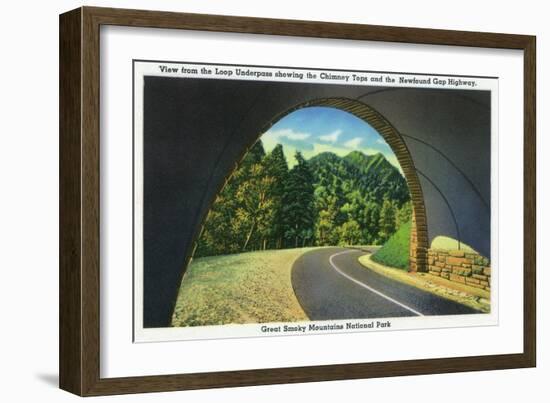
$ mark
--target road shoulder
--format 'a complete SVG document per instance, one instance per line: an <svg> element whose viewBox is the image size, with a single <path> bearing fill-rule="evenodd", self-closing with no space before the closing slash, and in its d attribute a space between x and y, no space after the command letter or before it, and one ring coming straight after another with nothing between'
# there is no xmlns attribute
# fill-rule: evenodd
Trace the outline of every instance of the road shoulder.
<svg viewBox="0 0 550 403"><path fill-rule="evenodd" d="M371 254L365 254L358 258L359 263L366 269L400 282L420 289L467 306L484 313L490 312L490 296L489 292L453 282L432 275L428 273L410 273L403 270L392 268L375 262L370 258Z"/></svg>

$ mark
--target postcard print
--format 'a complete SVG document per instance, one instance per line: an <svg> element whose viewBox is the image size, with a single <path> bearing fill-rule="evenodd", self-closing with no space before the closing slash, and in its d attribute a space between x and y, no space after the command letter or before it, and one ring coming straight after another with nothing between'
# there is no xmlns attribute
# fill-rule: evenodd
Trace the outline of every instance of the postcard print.
<svg viewBox="0 0 550 403"><path fill-rule="evenodd" d="M495 239L495 176L497 78L407 73L147 61L134 61L134 341L151 341L294 335L335 332L357 332L493 325L497 322Z"/></svg>

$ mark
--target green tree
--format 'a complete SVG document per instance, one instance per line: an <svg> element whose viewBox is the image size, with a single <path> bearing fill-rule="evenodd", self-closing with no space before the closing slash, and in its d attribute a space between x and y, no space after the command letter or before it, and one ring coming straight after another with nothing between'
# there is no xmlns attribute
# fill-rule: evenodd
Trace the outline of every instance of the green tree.
<svg viewBox="0 0 550 403"><path fill-rule="evenodd" d="M285 185L289 171L282 144L277 144L271 152L264 157L263 164L266 170L266 174L273 178L274 182L272 188L272 193L274 214L272 226L269 231L268 236L272 243L274 248L278 249L282 247L285 230L283 216L283 197L285 190Z"/></svg>
<svg viewBox="0 0 550 403"><path fill-rule="evenodd" d="M397 212L396 227L399 228L410 221L412 217L412 206L411 201L406 201Z"/></svg>
<svg viewBox="0 0 550 403"><path fill-rule="evenodd" d="M379 244L380 220L380 208L379 204L373 201L368 201L365 205L362 216L362 223L363 235L366 244Z"/></svg>
<svg viewBox="0 0 550 403"><path fill-rule="evenodd" d="M247 230L253 225L248 221L247 209L241 205L242 198L236 197L239 191L251 178L253 166L259 164L265 155L262 142L258 140L244 157L228 179L213 203L203 225L202 233L199 237L195 253L197 257L240 252L246 238Z"/></svg>
<svg viewBox="0 0 550 403"><path fill-rule="evenodd" d="M307 163L300 152L296 152L295 157L297 164L289 171L284 188L284 194L282 199L283 205L283 223L285 230L285 237L287 245L295 247L301 246L305 246L308 241L312 241L315 218L313 175Z"/></svg>
<svg viewBox="0 0 550 403"><path fill-rule="evenodd" d="M327 202L322 206L322 210L318 208L318 215L315 228L316 244L322 246L338 244L339 236L336 223L336 218L338 214L337 199L334 195L327 195L326 199L322 200Z"/></svg>
<svg viewBox="0 0 550 403"><path fill-rule="evenodd" d="M345 222L340 228L340 245L355 245L359 243L362 236L361 228L355 220L351 219Z"/></svg>
<svg viewBox="0 0 550 403"><path fill-rule="evenodd" d="M242 160L240 166L245 168L250 167L254 164L260 163L266 154L261 140L258 140L249 150L245 155Z"/></svg>
<svg viewBox="0 0 550 403"><path fill-rule="evenodd" d="M396 213L395 208L392 202L386 198L384 199L380 213L379 226L379 235L382 242L386 242L390 237L396 230L396 218L395 220Z"/></svg>
<svg viewBox="0 0 550 403"><path fill-rule="evenodd" d="M249 178L240 185L236 193L236 199L239 204L237 211L237 218L243 222L242 226L246 227L245 238L242 248L244 252L254 238L256 232L261 240L265 240L269 234L275 216L274 212L275 202L272 196L272 192L275 179L271 176L267 175L265 164L260 163L251 165Z"/></svg>

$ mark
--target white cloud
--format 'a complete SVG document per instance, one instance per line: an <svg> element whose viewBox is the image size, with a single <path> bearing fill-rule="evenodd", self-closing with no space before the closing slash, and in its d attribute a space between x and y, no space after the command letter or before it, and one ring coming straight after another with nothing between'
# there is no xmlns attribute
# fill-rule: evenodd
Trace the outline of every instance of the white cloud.
<svg viewBox="0 0 550 403"><path fill-rule="evenodd" d="M351 149L357 149L363 140L364 139L360 137L356 137L344 143L344 146Z"/></svg>
<svg viewBox="0 0 550 403"><path fill-rule="evenodd" d="M270 130L264 134L272 137L276 139L286 138L290 140L304 140L310 137L311 135L310 133L293 131L293 129L281 129L277 130Z"/></svg>
<svg viewBox="0 0 550 403"><path fill-rule="evenodd" d="M321 141L329 143L336 143L338 139L342 132L342 130L338 129L328 134L319 136L318 139Z"/></svg>
<svg viewBox="0 0 550 403"><path fill-rule="evenodd" d="M378 138L376 141L376 143L383 145L387 145L386 141L382 138Z"/></svg>

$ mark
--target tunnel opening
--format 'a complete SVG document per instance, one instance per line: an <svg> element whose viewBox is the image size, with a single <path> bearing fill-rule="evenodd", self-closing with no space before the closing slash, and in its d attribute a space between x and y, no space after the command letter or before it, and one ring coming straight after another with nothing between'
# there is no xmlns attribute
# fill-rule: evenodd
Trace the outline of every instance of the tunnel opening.
<svg viewBox="0 0 550 403"><path fill-rule="evenodd" d="M260 130L257 138L244 152L241 159L228 174L201 224L193 249L192 258L224 255L253 251L318 246L344 245L348 246L383 245L392 237L407 236L406 269L415 272L427 272L428 239L425 207L421 187L411 155L399 132L381 114L365 103L348 98L325 98L302 103L277 115Z"/></svg>

